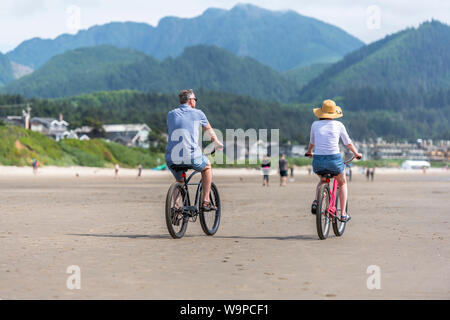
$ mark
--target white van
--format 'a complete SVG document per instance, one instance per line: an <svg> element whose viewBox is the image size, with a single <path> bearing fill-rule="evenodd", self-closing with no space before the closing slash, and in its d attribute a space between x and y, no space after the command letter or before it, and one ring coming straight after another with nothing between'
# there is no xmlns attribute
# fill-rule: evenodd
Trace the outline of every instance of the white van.
<svg viewBox="0 0 450 320"><path fill-rule="evenodd" d="M405 169L420 169L427 168L427 169L431 167L430 163L427 161L405 160L402 164L402 168Z"/></svg>

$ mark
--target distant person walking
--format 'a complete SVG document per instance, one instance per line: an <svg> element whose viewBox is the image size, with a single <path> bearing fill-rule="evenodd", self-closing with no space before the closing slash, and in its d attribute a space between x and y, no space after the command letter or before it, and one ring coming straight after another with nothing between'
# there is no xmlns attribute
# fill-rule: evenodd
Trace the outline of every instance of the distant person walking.
<svg viewBox="0 0 450 320"><path fill-rule="evenodd" d="M346 169L346 175L349 181L352 181L352 171L351 166L348 166Z"/></svg>
<svg viewBox="0 0 450 320"><path fill-rule="evenodd" d="M369 181L370 173L370 168L367 168L366 171L366 177L367 181Z"/></svg>
<svg viewBox="0 0 450 320"><path fill-rule="evenodd" d="M115 166L115 178L118 178L119 170L120 168L118 163L116 163Z"/></svg>
<svg viewBox="0 0 450 320"><path fill-rule="evenodd" d="M292 163L290 166L290 182L294 182L295 181L294 176L294 166Z"/></svg>
<svg viewBox="0 0 450 320"><path fill-rule="evenodd" d="M33 172L36 175L38 172L39 163L38 160L33 158L32 162Z"/></svg>
<svg viewBox="0 0 450 320"><path fill-rule="evenodd" d="M138 169L138 177L141 177L142 175L142 171L143 169L141 164L139 164Z"/></svg>
<svg viewBox="0 0 450 320"><path fill-rule="evenodd" d="M280 183L280 186L286 186L286 184L288 173L288 163L286 159L284 154L282 154L280 159L279 162Z"/></svg>
<svg viewBox="0 0 450 320"><path fill-rule="evenodd" d="M271 163L270 158L267 154L263 159L261 164L261 168L263 175L263 186L269 186L269 176L271 169Z"/></svg>
<svg viewBox="0 0 450 320"><path fill-rule="evenodd" d="M373 182L374 181L375 167L370 171L371 181Z"/></svg>

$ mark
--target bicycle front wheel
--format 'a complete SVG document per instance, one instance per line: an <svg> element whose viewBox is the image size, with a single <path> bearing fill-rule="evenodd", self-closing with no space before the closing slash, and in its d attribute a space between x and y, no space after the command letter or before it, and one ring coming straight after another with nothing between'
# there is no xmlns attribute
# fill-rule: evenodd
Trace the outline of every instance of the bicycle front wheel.
<svg viewBox="0 0 450 320"><path fill-rule="evenodd" d="M182 185L178 182L171 185L167 194L166 201L165 215L167 228L170 234L174 239L178 239L183 237L187 228L188 220L183 214L186 196L186 192Z"/></svg>
<svg viewBox="0 0 450 320"><path fill-rule="evenodd" d="M332 223L333 227L334 234L337 236L342 236L345 230L346 224L346 223L339 220L340 219L342 215L341 204L339 200L339 189L338 187L336 194L336 201L335 199L336 206L336 217L334 218ZM346 214L348 211L348 201L347 199L346 206Z"/></svg>
<svg viewBox="0 0 450 320"><path fill-rule="evenodd" d="M316 222L317 232L320 239L323 240L327 238L329 233L330 225L330 215L328 211L330 200L330 193L328 184L324 184L320 187L319 192L318 205L316 213Z"/></svg>
<svg viewBox="0 0 450 320"><path fill-rule="evenodd" d="M201 226L205 234L210 236L214 235L217 231L219 227L221 215L221 205L219 193L216 186L213 182L211 185L210 200L211 204L217 207L217 210L214 211L204 212L200 210L200 220ZM204 197L200 196L199 203L199 207L201 207L201 203L203 198ZM202 192L199 194L202 195Z"/></svg>

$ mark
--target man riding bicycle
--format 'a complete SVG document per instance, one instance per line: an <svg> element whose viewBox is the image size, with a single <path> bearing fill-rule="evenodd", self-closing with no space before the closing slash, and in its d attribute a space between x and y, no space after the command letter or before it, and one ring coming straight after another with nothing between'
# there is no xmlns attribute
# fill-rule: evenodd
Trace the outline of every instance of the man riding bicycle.
<svg viewBox="0 0 450 320"><path fill-rule="evenodd" d="M195 109L197 99L192 89L180 91L179 96L180 106L167 114L167 122L169 138L166 150L165 159L168 167L174 176L177 182L184 183L182 176L182 170L177 170L177 166L186 169L192 169L201 172L202 176L203 200L201 207L202 211L209 211L218 209L212 205L209 198L210 194L212 178L212 172L211 165L208 159L202 152L201 148L198 144L199 136L199 126L210 135L211 139L216 145L217 150L223 148L223 144L218 139L206 116L201 110Z"/></svg>

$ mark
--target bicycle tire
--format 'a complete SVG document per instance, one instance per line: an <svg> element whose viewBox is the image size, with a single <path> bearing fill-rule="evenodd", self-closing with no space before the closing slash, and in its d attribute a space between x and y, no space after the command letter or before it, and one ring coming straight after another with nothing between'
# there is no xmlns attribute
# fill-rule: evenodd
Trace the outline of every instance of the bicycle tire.
<svg viewBox="0 0 450 320"><path fill-rule="evenodd" d="M217 207L217 211L204 212L200 210L202 196L202 192L200 192L200 198L198 202L199 203L200 219L200 223L203 230L205 234L209 236L213 236L217 231L219 227L220 223L221 215L221 205L219 193L216 186L212 181L211 186L210 199L211 203ZM210 222L213 220L212 224Z"/></svg>
<svg viewBox="0 0 450 320"><path fill-rule="evenodd" d="M165 214L165 218L167 227L170 235L175 239L179 239L183 237L185 233L187 228L188 220L179 212L174 212L172 205L173 196L176 189L179 191L182 197L183 201L183 207L185 204L185 200L186 192L181 183L176 182L171 185L168 191L166 199ZM178 224L182 223L179 230L175 230L176 220L178 220ZM178 217L174 217L174 213L176 213Z"/></svg>
<svg viewBox="0 0 450 320"><path fill-rule="evenodd" d="M339 194L339 189L338 187L336 194L336 198L335 202L336 206L336 217L332 219L333 230L335 235L339 237L340 236L342 236L345 230L346 224L346 222L342 222L337 219L341 217L342 213L340 209ZM347 198L346 207L346 214L348 211L348 200Z"/></svg>
<svg viewBox="0 0 450 320"><path fill-rule="evenodd" d="M319 193L318 204L316 214L316 222L317 232L320 239L323 240L327 238L329 233L330 227L330 217L328 211L330 200L330 193L328 184L324 184L319 188Z"/></svg>

